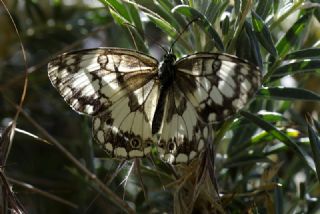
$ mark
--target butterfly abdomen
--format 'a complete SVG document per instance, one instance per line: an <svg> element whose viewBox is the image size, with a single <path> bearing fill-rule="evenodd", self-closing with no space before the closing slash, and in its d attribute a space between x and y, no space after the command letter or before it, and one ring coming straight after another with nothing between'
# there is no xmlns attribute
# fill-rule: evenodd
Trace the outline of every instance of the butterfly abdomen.
<svg viewBox="0 0 320 214"><path fill-rule="evenodd" d="M164 108L166 104L166 97L168 93L169 88L171 87L175 79L176 67L175 69L174 63L176 58L175 55L171 54L166 54L163 61L160 65L159 68L158 75L160 82L160 93L157 104L152 123L152 134L156 134L160 129L163 120L164 114Z"/></svg>

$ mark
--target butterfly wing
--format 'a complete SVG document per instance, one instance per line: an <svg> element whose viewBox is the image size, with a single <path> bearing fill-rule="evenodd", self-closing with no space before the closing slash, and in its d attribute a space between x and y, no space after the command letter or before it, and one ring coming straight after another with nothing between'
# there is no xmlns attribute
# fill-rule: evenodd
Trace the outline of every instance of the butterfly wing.
<svg viewBox="0 0 320 214"><path fill-rule="evenodd" d="M236 113L239 109L243 108L248 101L255 93L260 85L261 77L261 71L255 66L247 61L228 54L212 53L197 53L180 59L176 64L177 72L177 78L176 83L187 99L195 109L200 120L206 123L212 123L219 122Z"/></svg>
<svg viewBox="0 0 320 214"><path fill-rule="evenodd" d="M203 150L204 144L204 139L201 132L204 128L197 118L197 113L191 103L187 101L187 99L180 89L177 85L172 85L168 90L165 102L164 110L164 114L160 131L160 138L158 142L158 150L162 159L167 162L175 164L182 163L187 163L191 160L195 158ZM187 85L184 87L188 87Z"/></svg>
<svg viewBox="0 0 320 214"><path fill-rule="evenodd" d="M246 104L256 91L260 84L260 72L258 68L246 61L230 55L214 53L197 53L183 58L176 62L176 75L175 82L168 93L166 105L166 114L164 118L161 133L161 138L158 146L164 160L168 162L175 163L188 162L198 155L203 150L208 134L208 129L207 124L219 122L234 114Z"/></svg>
<svg viewBox="0 0 320 214"><path fill-rule="evenodd" d="M158 61L155 59L142 53L127 49L113 48L99 48L95 49L84 50L62 54L51 61L48 66L49 79L68 104L77 112L93 116L93 136L112 157L120 157L124 158L139 157L146 155L150 150L153 139L151 133L151 122L153 117L158 96L159 81L157 79Z"/></svg>

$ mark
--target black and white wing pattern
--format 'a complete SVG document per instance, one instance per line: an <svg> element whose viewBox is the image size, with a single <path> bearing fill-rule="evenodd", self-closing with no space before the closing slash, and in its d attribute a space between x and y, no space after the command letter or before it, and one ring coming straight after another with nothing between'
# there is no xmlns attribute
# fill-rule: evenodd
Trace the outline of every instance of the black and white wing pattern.
<svg viewBox="0 0 320 214"><path fill-rule="evenodd" d="M160 65L156 59L142 53L132 50L116 48L98 48L67 53L59 56L51 61L48 66L49 77L52 83L65 100L75 111L93 116L93 138L113 157L128 159L148 155L153 145L157 147L161 158L170 163L188 163L202 152L208 135L208 124L222 121L242 108L254 94L260 84L260 72L257 67L252 65L246 61L230 55L214 53L199 53L187 56L175 62L175 56L171 54L164 55L164 60Z"/></svg>
<svg viewBox="0 0 320 214"><path fill-rule="evenodd" d="M180 59L175 64L175 81L170 88L166 100L166 112L163 118L159 146L163 158L168 162L174 163L189 162L203 150L208 134L208 128L207 124L219 122L234 114L246 104L250 98L254 95L260 84L261 73L257 67L243 60L231 55L215 53L197 53Z"/></svg>
<svg viewBox="0 0 320 214"><path fill-rule="evenodd" d="M158 61L150 56L131 50L116 48L96 48L98 49L81 50L60 55L48 63L48 72L49 78L54 86L62 96L67 103L77 112L93 116L93 136L98 143L113 157L127 158L142 157L149 153L153 142L155 142L151 133L151 125L158 97L159 83L157 79Z"/></svg>

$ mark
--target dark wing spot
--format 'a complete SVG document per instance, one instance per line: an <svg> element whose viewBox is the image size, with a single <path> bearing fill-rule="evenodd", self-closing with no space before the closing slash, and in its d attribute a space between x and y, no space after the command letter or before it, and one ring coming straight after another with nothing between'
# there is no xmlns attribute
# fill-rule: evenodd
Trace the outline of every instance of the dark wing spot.
<svg viewBox="0 0 320 214"><path fill-rule="evenodd" d="M130 140L130 144L132 148L136 149L141 147L141 139L138 138L138 137L134 137Z"/></svg>
<svg viewBox="0 0 320 214"><path fill-rule="evenodd" d="M213 72L217 72L220 68L222 63L220 60L216 59L217 60L213 60L212 66Z"/></svg>
<svg viewBox="0 0 320 214"><path fill-rule="evenodd" d="M175 143L172 139L170 142L169 141L167 146L169 151L174 151L176 147Z"/></svg>

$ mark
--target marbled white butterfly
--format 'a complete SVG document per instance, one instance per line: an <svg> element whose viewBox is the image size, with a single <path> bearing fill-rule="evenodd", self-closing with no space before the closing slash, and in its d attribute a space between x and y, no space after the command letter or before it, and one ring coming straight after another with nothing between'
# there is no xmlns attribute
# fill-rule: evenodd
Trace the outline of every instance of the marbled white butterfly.
<svg viewBox="0 0 320 214"><path fill-rule="evenodd" d="M93 138L113 157L128 159L138 157L143 157L150 153L152 146L156 146L162 159L170 163L186 163L198 156L205 146L205 140L208 136L208 124L222 121L242 108L255 93L260 84L260 72L258 68L244 60L231 55L218 53L197 53L186 56L176 61L175 55L169 53L164 56L163 62L159 63L155 58L134 50L117 48L97 48L66 53L59 56L49 62L48 69L49 79L67 103L76 111L93 117Z"/></svg>

